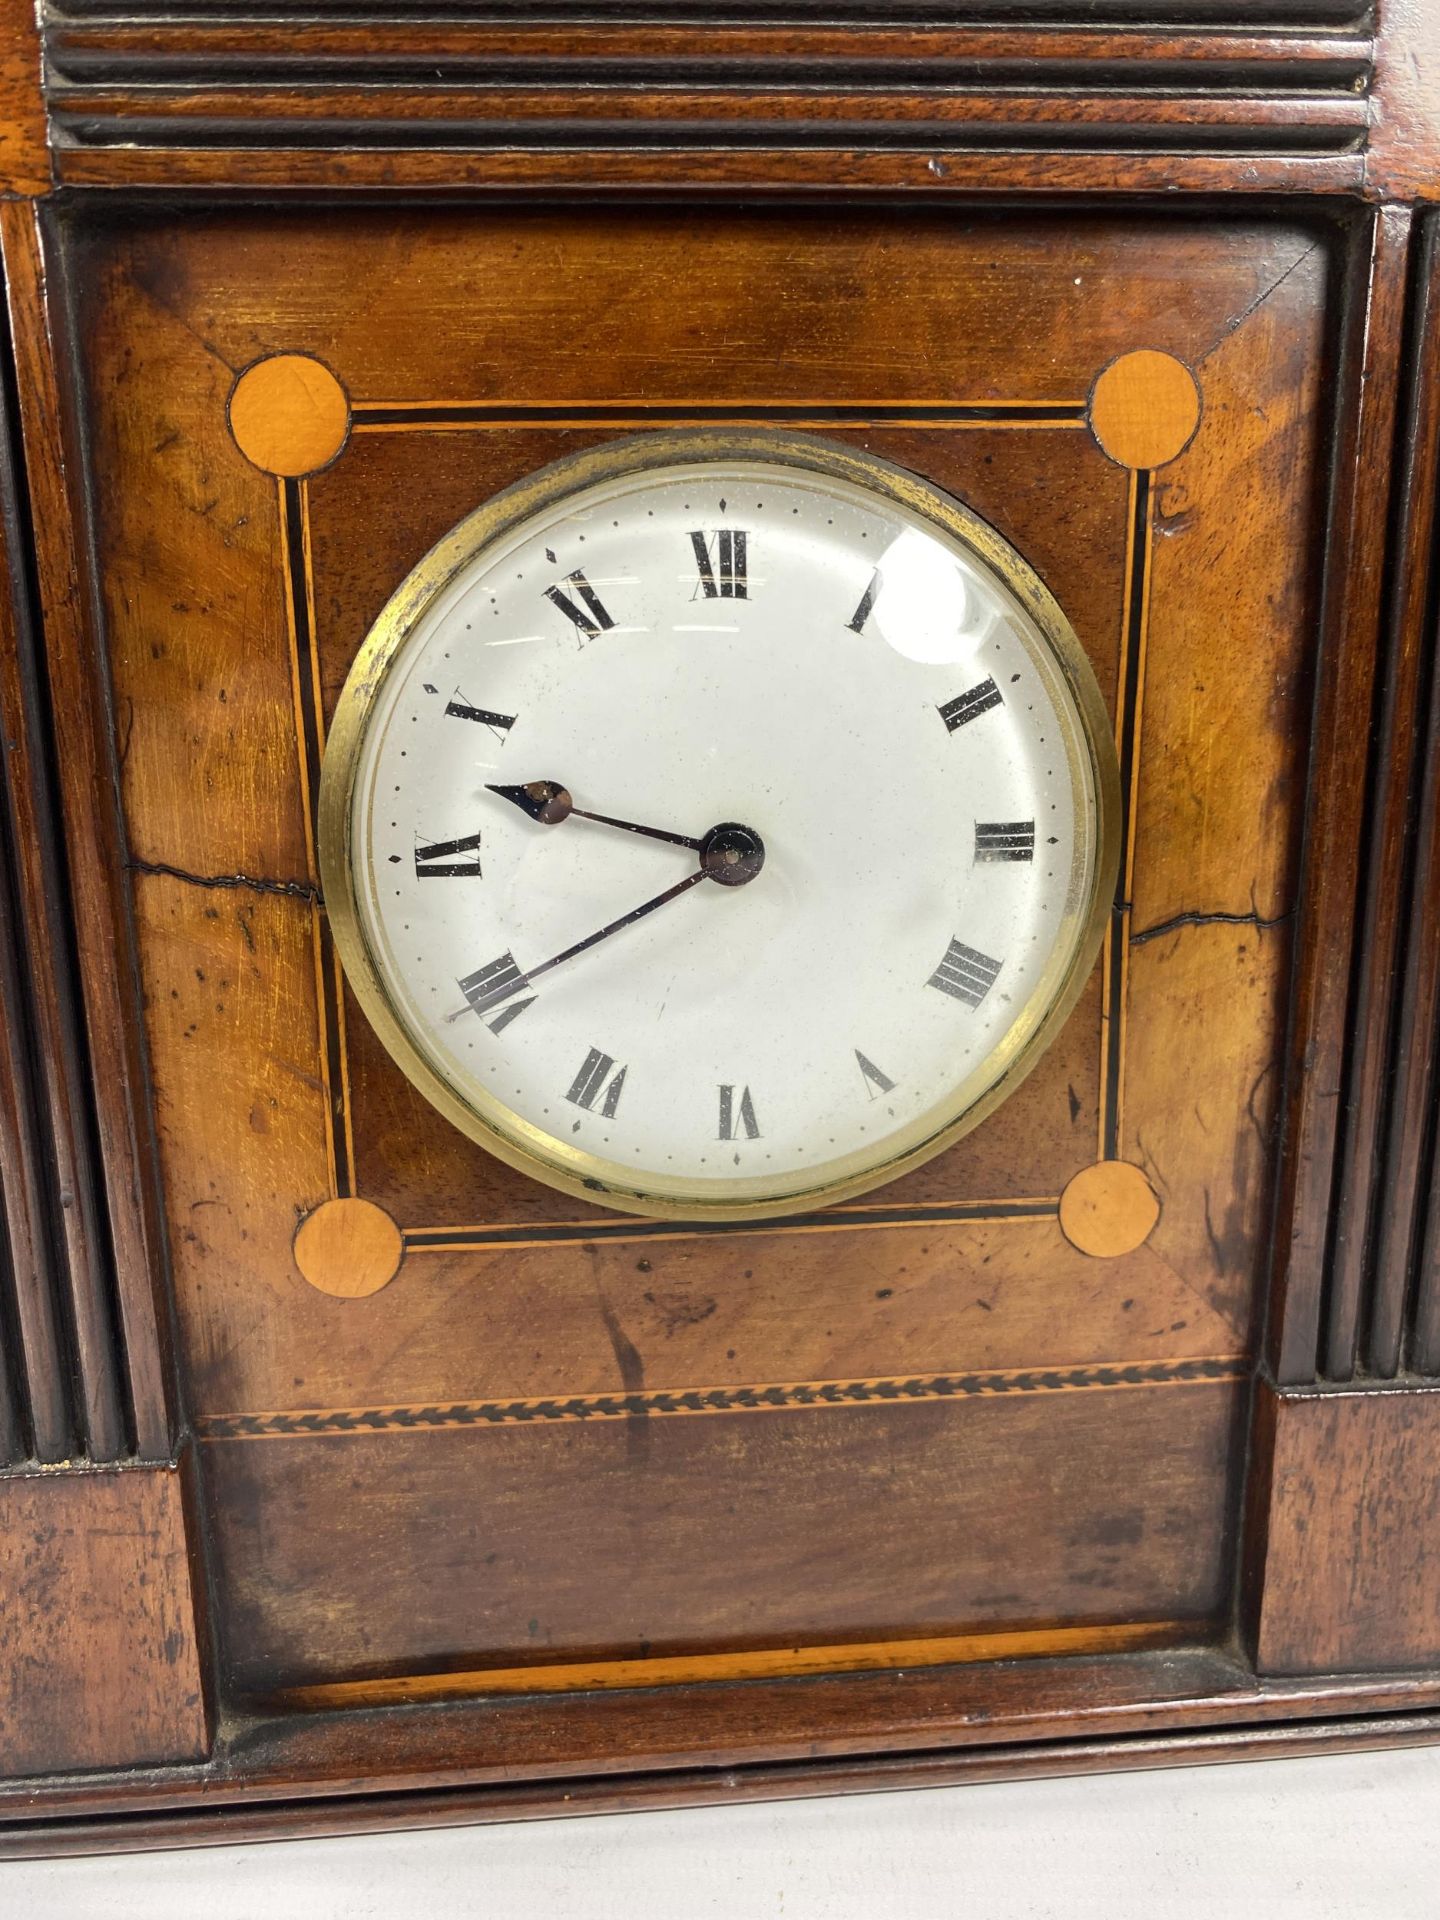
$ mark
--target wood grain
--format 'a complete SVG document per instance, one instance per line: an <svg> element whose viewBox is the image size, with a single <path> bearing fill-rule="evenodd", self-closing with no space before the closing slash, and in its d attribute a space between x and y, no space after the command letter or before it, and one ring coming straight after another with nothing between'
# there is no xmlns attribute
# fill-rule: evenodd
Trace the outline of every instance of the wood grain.
<svg viewBox="0 0 1440 1920"><path fill-rule="evenodd" d="M0 1199L4 1212L4 1244L0 1256L0 1466L30 1458L50 1464L69 1457L77 1442L71 1370L63 1345L61 1252L53 1243L50 1212L53 1171L40 1118L39 1096L30 1051L31 985L16 891L13 813L8 803L0 830ZM18 629L21 611L12 565L23 562L14 513L15 494L7 489L10 508L0 560L0 657L13 666L22 656Z"/></svg>
<svg viewBox="0 0 1440 1920"><path fill-rule="evenodd" d="M1402 443L1395 475L1397 530L1391 559L1391 588L1377 642L1384 650L1374 692L1372 727L1374 741L1367 841L1358 875L1356 921L1359 955L1346 1060L1346 1095L1340 1145L1322 1374L1343 1381L1365 1368L1393 1378L1400 1361L1408 1261L1391 1235L1386 1241L1386 1268L1372 1265L1378 1226L1393 1209L1403 1219L1406 1194L1381 1173L1387 1104L1397 1097L1415 1099L1408 1067L1395 1060L1392 1040L1397 978L1405 962L1407 888L1419 715L1433 642L1428 612L1434 506L1430 424L1423 413L1435 406L1433 383L1424 372L1435 352L1425 291L1434 286L1434 267L1417 240L1415 272L1422 292L1418 310L1407 316L1408 387L1403 394ZM1427 1037L1411 1028L1408 1043L1425 1050Z"/></svg>
<svg viewBox="0 0 1440 1920"><path fill-rule="evenodd" d="M1203 1384L1111 1392L1014 1395L963 1402L627 1421L207 1443L204 1475L227 1617L224 1660L230 1683L243 1693L396 1673L907 1639L1052 1624L1071 1626L1160 1619L1215 1623L1226 1585L1227 1464L1241 1403L1237 1386Z"/></svg>
<svg viewBox="0 0 1440 1920"><path fill-rule="evenodd" d="M49 149L49 132L42 80L41 38L36 12L20 5L0 9L0 187L11 194L44 194L52 184Z"/></svg>
<svg viewBox="0 0 1440 1920"><path fill-rule="evenodd" d="M1330 1199L1342 1124L1341 1106L1361 852L1372 701L1384 598L1385 560L1399 374L1397 343L1402 338L1412 220L1405 209L1388 208L1368 222L1350 264L1346 293L1344 374L1327 544L1329 553L1312 750L1326 777L1317 783L1306 823L1287 1085L1290 1092L1277 1202L1274 1291L1268 1338L1270 1363L1280 1385L1352 1374L1356 1362L1359 1300L1352 1278L1325 1300Z"/></svg>
<svg viewBox="0 0 1440 1920"><path fill-rule="evenodd" d="M1083 86L1107 79L1119 51L1135 86L1185 81L1197 88L1252 78L1258 85L1312 92L1365 80L1374 38L1348 5L1335 9L1334 32L1322 21L1275 31L1239 31L1207 24L1156 28L1157 8L1144 9L1148 25L975 23L972 9L941 24L896 25L881 16L867 21L862 36L849 24L788 17L779 23L694 22L591 17L545 21L435 17L403 24L356 8L351 17L312 14L303 21L303 52L297 46L297 22L267 22L215 12L163 19L88 17L74 6L48 24L46 51L62 81L105 83L191 79L201 74L244 87L293 74L297 64L326 79L361 71L387 79L425 74L443 79L478 70L509 79L686 76L753 86L767 73L806 74L823 83L866 78L878 71L928 76L932 84L1024 81Z"/></svg>
<svg viewBox="0 0 1440 1920"><path fill-rule="evenodd" d="M49 34L51 105L68 144L171 146L238 149L295 139L345 155L380 140L388 149L589 145L614 154L639 139L680 152L732 144L827 147L891 142L903 126L914 142L1069 152L1159 146L1187 156L1220 145L1229 155L1297 155L1362 147L1370 118L1365 94L1373 41L1364 26L1328 35L1313 19L1286 39L1191 21L1188 35L1147 20L1085 25L1073 15L1038 23L959 21L898 27L882 16L849 33L837 22L647 23L624 12L574 22L413 22L400 42L392 23L373 24L362 9L288 23L288 34L215 15L185 24L70 20Z"/></svg>
<svg viewBox="0 0 1440 1920"><path fill-rule="evenodd" d="M28 979L24 1018L34 1024L36 1045L16 1039L24 1077L36 1076L37 1123L45 1133L42 1213L46 1233L59 1242L43 1276L34 1235L16 1246L31 1386L42 1414L41 1460L81 1456L111 1462L130 1453L128 1394L97 1166L90 1137L89 1062L78 1024L63 835L55 815L44 681L44 634L36 623L65 610L55 600L59 578L41 574L41 607L31 604L31 557L25 550L34 499L47 480L43 451L34 445L22 456L21 423L37 433L49 381L33 328L43 320L44 281L37 281L28 210L8 202L0 216L12 325L30 325L30 352L23 362L21 420L14 419L8 394L0 405L9 594L0 627L7 644L0 651L0 723L8 746L3 782L13 830L17 923ZM68 528L62 518L53 529L55 567L64 569ZM66 511L50 496L57 516ZM52 1298L40 1306L42 1287Z"/></svg>
<svg viewBox="0 0 1440 1920"><path fill-rule="evenodd" d="M1418 192L1422 198L1435 200L1437 163L1440 158L1440 18L1427 0L1387 0L1379 12L1367 174L1377 192L1399 202Z"/></svg>
<svg viewBox="0 0 1440 1920"><path fill-rule="evenodd" d="M638 197L733 200L813 198L828 205L837 195L902 197L941 203L1002 191L1023 198L1086 193L1122 201L1134 195L1264 193L1357 196L1365 189L1364 151L1272 155L1262 149L1243 156L1135 152L1120 146L1098 154L969 152L936 140L929 151L879 150L859 144L833 148L721 146L695 148L685 152L617 151L589 146L475 151L465 145L398 151L292 145L148 147L128 142L103 148L61 146L52 156L58 183L67 186L237 188L265 194L300 189L486 190L581 199L622 189ZM1422 197L1440 199L1440 187L1429 174Z"/></svg>
<svg viewBox="0 0 1440 1920"><path fill-rule="evenodd" d="M191 148L249 121L243 145L259 137L282 141L298 122L316 145L326 117L334 147L349 150L404 144L407 129L423 125L435 147L459 145L471 150L580 143L606 151L661 143L680 150L719 146L727 129L742 126L751 142L837 149L862 144L875 129L906 129L919 144L956 148L1005 146L1081 152L1147 145L1175 152L1269 148L1282 141L1300 154L1344 151L1359 143L1369 120L1366 102L1349 89L1321 95L1131 92L1120 87L1093 92L1078 115L1073 95L1020 88L940 92L924 86L814 89L771 83L763 93L677 86L656 89L582 83L560 88L338 85L318 93L313 82L302 91L263 86L222 91L205 85L92 88L52 103L58 127L78 144L98 148L123 143Z"/></svg>
<svg viewBox="0 0 1440 1920"><path fill-rule="evenodd" d="M1432 1132L1428 1185L1430 1198L1424 1231L1417 1252L1415 1282L1415 1322L1413 1338L1413 1351L1416 1370L1433 1380L1440 1376L1440 1209L1435 1204L1434 1195L1440 1188L1440 1150L1436 1149Z"/></svg>
<svg viewBox="0 0 1440 1920"><path fill-rule="evenodd" d="M0 1773L13 1776L191 1761L204 1757L209 1743L180 1477L174 1469L129 1469L94 1473L60 1472L0 1478Z"/></svg>
<svg viewBox="0 0 1440 1920"><path fill-rule="evenodd" d="M1429 1389L1287 1393L1262 1388L1257 1424L1256 1498L1264 1513L1250 1572L1250 1633L1257 1669L1262 1673L1303 1674L1433 1668L1440 1660L1440 1488L1434 1466L1440 1438L1440 1395Z"/></svg>
<svg viewBox="0 0 1440 1920"><path fill-rule="evenodd" d="M1395 1379L1406 1359L1407 1327L1427 1184L1424 1159L1440 992L1440 863L1440 769L1435 765L1440 693L1434 673L1437 449L1440 445L1440 384L1433 375L1440 330L1440 260L1431 222L1416 261L1416 298L1410 319L1390 597L1384 639L1388 654L1376 701L1374 774L1359 921L1364 929L1348 1065L1351 1091L1339 1175L1331 1293L1338 1307L1355 1316L1359 1366L1370 1376ZM1420 1368L1434 1372L1429 1343L1423 1337L1414 1344Z"/></svg>
<svg viewBox="0 0 1440 1920"><path fill-rule="evenodd" d="M102 675L97 679L79 580L79 535L67 479L69 468L57 364L51 340L51 292L35 209L22 201L0 204L0 227L10 322L14 337L30 512L37 536L35 557L57 757L64 770L61 791L67 885L78 951L90 1060L107 1063L90 1080L107 1183L104 1200L134 1449L143 1460L169 1459L171 1426L166 1352L168 1317L161 1300L149 1120L144 1110L141 1038L133 1000L133 960L123 888L123 858ZM74 1035L45 1034L47 1069L56 1088L51 1104L76 1142L87 1124L77 1086ZM74 1203L64 1214L75 1271L93 1273L105 1255L96 1244L96 1224L78 1146L72 1149ZM106 1358L105 1289L98 1279L88 1293L95 1372ZM105 1451L112 1457L122 1449L118 1431Z"/></svg>

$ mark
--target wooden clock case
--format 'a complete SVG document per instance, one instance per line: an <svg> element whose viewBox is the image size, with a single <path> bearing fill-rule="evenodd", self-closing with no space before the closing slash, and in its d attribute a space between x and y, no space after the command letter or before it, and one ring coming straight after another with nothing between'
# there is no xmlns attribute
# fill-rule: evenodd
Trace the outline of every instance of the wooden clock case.
<svg viewBox="0 0 1440 1920"><path fill-rule="evenodd" d="M1440 19L1425 0L1166 3L748 7L718 26L665 5L390 10L72 5L41 20L5 0L0 65L3 560L0 1013L0 1853L133 1846L1306 1751L1440 1736L1439 681L1435 675ZM588 1208L510 1172L428 1109L373 1038L338 969L317 877L314 812L328 719L357 647L397 582L478 501L564 454L661 427L802 431L875 453L960 497L1020 551L1067 610L1113 715L1124 790L1121 883L1096 973L1041 1065L975 1134L887 1189L801 1218L705 1231Z"/></svg>

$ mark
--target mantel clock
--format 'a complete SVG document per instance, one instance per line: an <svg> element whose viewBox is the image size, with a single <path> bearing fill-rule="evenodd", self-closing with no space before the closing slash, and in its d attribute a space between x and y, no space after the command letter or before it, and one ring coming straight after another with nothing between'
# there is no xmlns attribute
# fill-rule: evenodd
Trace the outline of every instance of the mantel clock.
<svg viewBox="0 0 1440 1920"><path fill-rule="evenodd" d="M85 4L3 8L0 722L0 1853L165 1844L1381 1744L1440 1735L1440 681L1434 671L1440 336L1440 31L1422 0L1274 0L1263 24L1221 0L891 10L764 5L705 28L662 5L459 9L405 23L365 0L318 12Z"/></svg>

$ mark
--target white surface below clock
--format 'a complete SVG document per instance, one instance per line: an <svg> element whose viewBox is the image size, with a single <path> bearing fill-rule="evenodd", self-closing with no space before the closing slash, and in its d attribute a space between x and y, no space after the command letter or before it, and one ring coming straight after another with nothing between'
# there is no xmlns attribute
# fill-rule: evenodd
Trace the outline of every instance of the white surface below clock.
<svg viewBox="0 0 1440 1920"><path fill-rule="evenodd" d="M356 663L331 730L322 796L322 871L341 954L364 1007L402 1067L458 1126L539 1178L628 1211L744 1217L791 1210L873 1186L949 1143L1015 1084L1073 999L1093 958L1114 876L1115 766L1098 689L1063 616L1030 570L981 520L909 475L821 442L777 436L651 435L562 463L483 507L436 548L397 593Z"/></svg>

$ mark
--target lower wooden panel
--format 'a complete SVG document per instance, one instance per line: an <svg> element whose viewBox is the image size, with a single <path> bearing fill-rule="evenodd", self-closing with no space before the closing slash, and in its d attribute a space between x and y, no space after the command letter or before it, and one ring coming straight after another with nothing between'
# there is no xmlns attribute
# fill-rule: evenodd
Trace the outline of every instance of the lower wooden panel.
<svg viewBox="0 0 1440 1920"><path fill-rule="evenodd" d="M451 1429L222 1439L204 1445L203 1476L215 1547L228 1680L243 1694L431 1669L495 1667L888 1641L1009 1628L1177 1621L1176 1640L1219 1617L1230 1577L1226 1530L1242 1383L1236 1378L1083 1390L1040 1391L1037 1383L988 1398Z"/></svg>
<svg viewBox="0 0 1440 1920"><path fill-rule="evenodd" d="M209 1739L179 1470L45 1471L0 1479L0 1776L193 1760L206 1755Z"/></svg>
<svg viewBox="0 0 1440 1920"><path fill-rule="evenodd" d="M1258 1403L1252 1498L1256 1516L1248 1578L1250 1627L1256 1665L1261 1673L1378 1672L1440 1664L1440 1388L1281 1392L1266 1386Z"/></svg>

